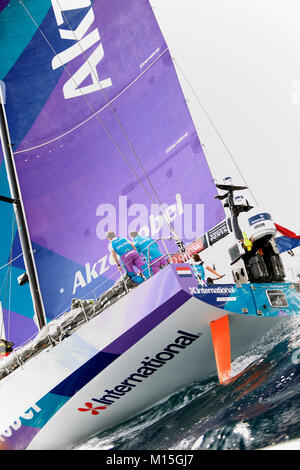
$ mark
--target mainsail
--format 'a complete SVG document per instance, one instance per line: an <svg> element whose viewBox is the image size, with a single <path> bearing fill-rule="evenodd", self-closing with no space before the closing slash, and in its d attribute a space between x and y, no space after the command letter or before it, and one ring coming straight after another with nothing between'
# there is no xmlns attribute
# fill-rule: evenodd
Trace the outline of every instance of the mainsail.
<svg viewBox="0 0 300 470"><path fill-rule="evenodd" d="M189 243L222 220L225 216L222 204L214 198L217 193L206 159L182 92L171 57L148 0L96 0L43 0L2 0L0 7L1 78L6 84L6 112L41 292L48 322L70 308L72 298L95 298L115 283L119 274L109 255L105 232L111 230L122 236L127 236L131 230L140 229L156 238L172 235L173 229L184 242ZM24 286L14 288L12 312L32 324L21 333L11 334L9 339L18 343L27 339L35 330L28 288ZM8 262L10 251L10 240L2 238L12 216L12 209L1 203L1 266ZM23 268L21 257L12 263L14 283ZM14 238L12 259L21 253L17 233ZM1 171L1 192L7 192L6 183ZM20 305L24 295L27 301Z"/></svg>

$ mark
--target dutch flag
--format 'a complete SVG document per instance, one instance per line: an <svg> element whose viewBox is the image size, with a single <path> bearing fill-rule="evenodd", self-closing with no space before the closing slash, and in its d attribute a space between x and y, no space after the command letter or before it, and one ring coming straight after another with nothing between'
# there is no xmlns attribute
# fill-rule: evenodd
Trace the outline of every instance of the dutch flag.
<svg viewBox="0 0 300 470"><path fill-rule="evenodd" d="M182 267L176 267L177 273L180 277L192 277L192 273L190 268L188 267L184 267L184 266Z"/></svg>

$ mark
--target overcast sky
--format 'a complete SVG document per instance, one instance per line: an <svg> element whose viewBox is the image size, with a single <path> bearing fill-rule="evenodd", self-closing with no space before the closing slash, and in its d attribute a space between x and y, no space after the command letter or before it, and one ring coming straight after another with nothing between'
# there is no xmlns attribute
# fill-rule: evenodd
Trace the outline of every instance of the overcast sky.
<svg viewBox="0 0 300 470"><path fill-rule="evenodd" d="M196 95L205 107L234 158L260 206L272 212L275 222L300 233L299 185L300 175L300 0L151 0L154 11L174 59L190 82ZM239 184L242 180L231 159L180 71L177 70L198 132L214 176L218 178L232 174Z"/></svg>

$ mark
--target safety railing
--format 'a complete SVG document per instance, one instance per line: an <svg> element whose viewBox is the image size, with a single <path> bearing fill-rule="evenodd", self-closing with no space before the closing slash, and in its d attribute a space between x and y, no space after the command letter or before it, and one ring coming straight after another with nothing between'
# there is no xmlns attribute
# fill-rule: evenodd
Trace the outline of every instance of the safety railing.
<svg viewBox="0 0 300 470"><path fill-rule="evenodd" d="M158 261L163 258L168 257L169 258L169 262L172 263L172 259L170 254L165 243L165 240L169 240L168 241L173 239L174 238L170 237L167 238L162 237L152 241L147 247L147 261L149 273L150 275L150 267ZM152 263L150 263L150 249L152 245L156 244L160 241L162 241L163 244L166 252L166 254L159 257Z"/></svg>
<svg viewBox="0 0 300 470"><path fill-rule="evenodd" d="M23 345L16 348L8 357L1 359L0 366L0 380L12 372L18 367L22 367L27 360L43 350L50 347L54 347L73 332L79 327L99 314L122 297L127 294L135 287L132 282L128 287L129 280L121 272L121 278L120 282L124 285L124 292L117 291L116 297L110 297L110 293L115 287L117 282L109 289L103 292L103 284L101 284L87 294L81 299L73 299L71 307L60 314L61 315L48 324L40 331L38 335L32 338ZM175 240L171 237L165 238L162 237L155 240L148 245L147 250L146 268L149 273L149 277L152 277L151 270L151 266L160 259L168 258L169 263L173 263L172 257L178 253L170 253L166 245L165 241ZM153 261L150 260L150 249L153 244L160 241L163 245L166 253L157 258ZM102 291L97 294L98 289ZM104 299L107 295L108 300Z"/></svg>
<svg viewBox="0 0 300 470"><path fill-rule="evenodd" d="M173 240L176 244L176 240L172 237L170 236L168 237L161 237L152 241L147 247L147 256L144 255L146 259L147 265L147 273L149 273L150 278L153 274L151 268L151 267L159 261L163 259L168 258L169 264L173 263L172 258L172 256L174 256L178 254L178 252L174 253L170 253L166 245L165 241L169 241ZM161 241L164 247L166 253L156 258L150 262L150 250L152 245L159 243L157 242Z"/></svg>

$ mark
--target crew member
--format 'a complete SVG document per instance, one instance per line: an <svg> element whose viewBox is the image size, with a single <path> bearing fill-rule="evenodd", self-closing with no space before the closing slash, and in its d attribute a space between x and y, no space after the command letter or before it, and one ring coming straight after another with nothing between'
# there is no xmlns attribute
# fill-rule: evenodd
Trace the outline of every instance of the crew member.
<svg viewBox="0 0 300 470"><path fill-rule="evenodd" d="M13 349L12 346L15 344L12 342L10 342L4 339L0 339L0 359L7 356L11 353Z"/></svg>
<svg viewBox="0 0 300 470"><path fill-rule="evenodd" d="M195 273L199 276L204 283L205 281L205 270L203 264L203 262L199 255L199 254L196 253L192 255L192 258L193 262L191 263Z"/></svg>
<svg viewBox="0 0 300 470"><path fill-rule="evenodd" d="M106 235L107 238L110 242L108 247L111 252L115 262L117 265L120 272L122 272L122 270L118 257L119 256L124 266L125 270L131 279L138 284L142 282L147 276L146 272L147 270L147 266L138 253L134 245L125 238L116 237L116 235L113 231L109 231ZM136 268L137 274L135 271Z"/></svg>
<svg viewBox="0 0 300 470"><path fill-rule="evenodd" d="M138 252L144 256L147 262L150 266L150 271L151 275L157 273L160 269L160 268L164 267L167 263L166 259L161 257L163 256L160 249L158 245L152 238L145 236L140 236L137 231L132 231L129 236L132 238L134 245Z"/></svg>

